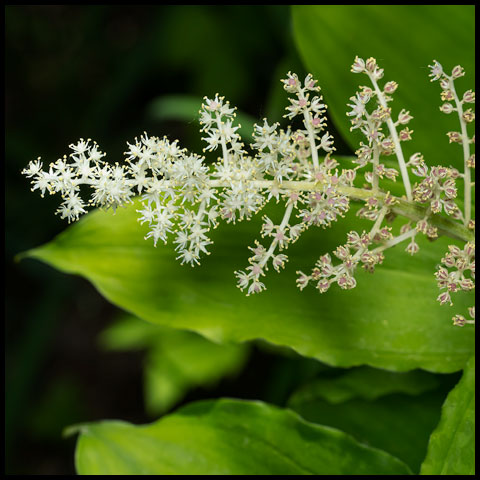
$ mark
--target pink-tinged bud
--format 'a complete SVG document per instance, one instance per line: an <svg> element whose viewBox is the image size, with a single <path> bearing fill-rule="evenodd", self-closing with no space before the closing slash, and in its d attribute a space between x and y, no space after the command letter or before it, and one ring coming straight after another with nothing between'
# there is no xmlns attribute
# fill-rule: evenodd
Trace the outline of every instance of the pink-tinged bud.
<svg viewBox="0 0 480 480"><path fill-rule="evenodd" d="M466 324L466 320L464 316L460 315L456 315L452 318L454 326L463 326Z"/></svg>
<svg viewBox="0 0 480 480"><path fill-rule="evenodd" d="M393 150L395 146L395 145L392 139L390 138L388 138L381 142L381 144L382 148L386 150Z"/></svg>
<svg viewBox="0 0 480 480"><path fill-rule="evenodd" d="M446 89L448 90L443 90L441 93L441 99L444 101L453 101L455 98L455 96L452 90Z"/></svg>
<svg viewBox="0 0 480 480"><path fill-rule="evenodd" d="M438 213L442 211L442 206L441 202L437 199L435 200L433 200L430 204L432 213Z"/></svg>
<svg viewBox="0 0 480 480"><path fill-rule="evenodd" d="M350 231L347 235L347 242L355 246L356 244L357 246L360 240L360 235L355 231Z"/></svg>
<svg viewBox="0 0 480 480"><path fill-rule="evenodd" d="M462 271L464 271L467 267L467 260L464 258L460 258L462 257L458 258L456 262L456 266L457 270Z"/></svg>
<svg viewBox="0 0 480 480"><path fill-rule="evenodd" d="M428 228L428 222L425 220L421 220L417 222L416 226L416 230L421 233L425 234Z"/></svg>
<svg viewBox="0 0 480 480"><path fill-rule="evenodd" d="M310 279L310 277L306 275L302 272L300 271L295 272L299 275L299 276L296 281L297 287L301 289L299 290L303 290L308 284Z"/></svg>
<svg viewBox="0 0 480 480"><path fill-rule="evenodd" d="M396 178L399 174L397 170L393 168L387 168L385 171L385 177L393 181L396 181Z"/></svg>
<svg viewBox="0 0 480 480"><path fill-rule="evenodd" d="M443 187L444 189L445 195L447 198L448 199L452 199L456 198L457 192L457 190L453 184L453 186L449 183L448 185L444 185Z"/></svg>
<svg viewBox="0 0 480 480"><path fill-rule="evenodd" d="M462 101L465 103L474 103L475 101L475 92L471 90L469 90L464 93Z"/></svg>
<svg viewBox="0 0 480 480"><path fill-rule="evenodd" d="M417 254L419 250L419 246L412 238L412 240L408 245L406 248L406 252L410 254L411 255Z"/></svg>
<svg viewBox="0 0 480 480"><path fill-rule="evenodd" d="M463 68L459 65L458 65L454 67L452 71L452 77L455 79L459 78L465 75L465 72Z"/></svg>
<svg viewBox="0 0 480 480"><path fill-rule="evenodd" d="M442 78L440 81L440 85L443 90L445 90L449 89L450 85L449 80L446 78Z"/></svg>
<svg viewBox="0 0 480 480"><path fill-rule="evenodd" d="M317 289L321 292L319 293L324 293L329 289L330 285L330 281L329 281L325 279L321 279L317 284Z"/></svg>
<svg viewBox="0 0 480 480"><path fill-rule="evenodd" d="M448 114L452 113L455 109L452 104L448 103L444 103L440 108L440 111L446 114Z"/></svg>
<svg viewBox="0 0 480 480"><path fill-rule="evenodd" d="M458 291L458 287L456 283L452 282L451 282L447 284L447 287L448 291L454 293Z"/></svg>
<svg viewBox="0 0 480 480"><path fill-rule="evenodd" d="M402 110L399 115L398 118L398 122L403 125L404 125L410 122L413 118L410 114L410 112L408 111Z"/></svg>
<svg viewBox="0 0 480 480"><path fill-rule="evenodd" d="M395 92L398 87L398 84L394 81L389 81L391 82L387 82L384 87L384 92L388 94L391 94Z"/></svg>
<svg viewBox="0 0 480 480"><path fill-rule="evenodd" d="M443 74L443 70L442 66L438 61L434 60L433 61L433 65L429 65L431 72L429 75L431 77L431 81L435 81L441 78Z"/></svg>
<svg viewBox="0 0 480 480"><path fill-rule="evenodd" d="M464 248L464 251L467 256L472 257L475 255L475 244L471 242L467 242Z"/></svg>
<svg viewBox="0 0 480 480"><path fill-rule="evenodd" d="M376 61L377 60L372 57L368 58L365 65L367 71L373 73L377 66Z"/></svg>
<svg viewBox="0 0 480 480"><path fill-rule="evenodd" d="M452 254L448 253L441 260L444 265L449 268L454 267L456 263L455 257Z"/></svg>
<svg viewBox="0 0 480 480"><path fill-rule="evenodd" d="M338 246L336 250L334 252L335 256L341 260L345 260L349 255L349 250L344 246Z"/></svg>
<svg viewBox="0 0 480 480"><path fill-rule="evenodd" d="M443 202L444 209L448 216L449 215L453 215L459 212L458 206L457 206L453 200L448 200Z"/></svg>
<svg viewBox="0 0 480 480"><path fill-rule="evenodd" d="M462 116L464 120L466 123L470 123L474 121L475 119L475 114L472 109L467 109L463 114Z"/></svg>
<svg viewBox="0 0 480 480"><path fill-rule="evenodd" d="M460 133L458 132L448 132L447 135L449 138L449 143L460 143L462 142L462 138Z"/></svg>
<svg viewBox="0 0 480 480"><path fill-rule="evenodd" d="M436 280L446 281L448 278L448 271L447 269L443 267L439 267L439 268L436 273L435 271L435 277L438 279Z"/></svg>
<svg viewBox="0 0 480 480"><path fill-rule="evenodd" d="M418 152L410 156L408 164L413 166L416 167L420 166L424 164L424 158L422 154Z"/></svg>
<svg viewBox="0 0 480 480"><path fill-rule="evenodd" d="M475 168L475 154L472 154L467 161L467 166L470 168Z"/></svg>
<svg viewBox="0 0 480 480"><path fill-rule="evenodd" d="M419 166L412 172L417 176L422 177L426 177L428 173L428 168L426 164L423 164Z"/></svg>
<svg viewBox="0 0 480 480"><path fill-rule="evenodd" d="M376 68L372 75L377 80L383 78L384 74L384 69L378 68Z"/></svg>
<svg viewBox="0 0 480 480"><path fill-rule="evenodd" d="M437 301L442 305L448 303L451 305L453 305L450 295L448 292L443 292L437 297Z"/></svg>
<svg viewBox="0 0 480 480"><path fill-rule="evenodd" d="M353 64L351 68L351 71L354 73L361 73L365 71L365 61L357 56L356 57Z"/></svg>
<svg viewBox="0 0 480 480"><path fill-rule="evenodd" d="M329 254L324 254L326 255L322 255L319 259L319 262L323 265L331 264L331 258Z"/></svg>
<svg viewBox="0 0 480 480"><path fill-rule="evenodd" d="M437 178L442 179L446 177L448 175L449 171L446 167L438 166L434 166L436 167L432 167L431 172L432 176Z"/></svg>
<svg viewBox="0 0 480 480"><path fill-rule="evenodd" d="M356 171L352 169L346 169L348 170L343 170L342 175L343 175L346 182L350 184L352 184L356 176Z"/></svg>
<svg viewBox="0 0 480 480"><path fill-rule="evenodd" d="M410 222L407 223L401 226L400 230L400 234L403 234L407 232L411 229L411 226Z"/></svg>
<svg viewBox="0 0 480 480"><path fill-rule="evenodd" d="M427 228L426 236L431 239L434 239L438 237L438 230L436 227L430 226L429 226L428 230Z"/></svg>
<svg viewBox="0 0 480 480"><path fill-rule="evenodd" d="M399 132L399 137L400 141L407 141L411 140L411 135L413 132L413 130L412 130L407 127Z"/></svg>
<svg viewBox="0 0 480 480"><path fill-rule="evenodd" d="M465 291L467 291L471 290L475 288L475 284L471 279L465 278L459 282L459 284L461 289Z"/></svg>
<svg viewBox="0 0 480 480"><path fill-rule="evenodd" d="M448 247L450 254L456 257L460 256L462 253L462 251L458 246L454 245L449 245Z"/></svg>
<svg viewBox="0 0 480 480"><path fill-rule="evenodd" d="M318 117L313 117L312 120L312 125L316 128L320 127L322 124L322 119Z"/></svg>

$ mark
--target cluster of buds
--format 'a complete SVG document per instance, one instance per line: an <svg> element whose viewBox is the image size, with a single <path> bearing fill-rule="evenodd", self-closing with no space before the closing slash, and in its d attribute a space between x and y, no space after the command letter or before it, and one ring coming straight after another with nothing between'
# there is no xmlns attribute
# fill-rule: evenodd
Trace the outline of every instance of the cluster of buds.
<svg viewBox="0 0 480 480"><path fill-rule="evenodd" d="M442 291L437 299L442 305L447 304L454 305L450 294L462 291L472 291L475 287L475 244L468 241L462 249L454 245L449 245L449 250L442 259L435 275L438 287ZM458 318L462 316L456 315L453 319L455 325L460 325Z"/></svg>
<svg viewBox="0 0 480 480"><path fill-rule="evenodd" d="M302 290L308 285L310 281L316 282L316 288L322 293L326 292L332 284L336 283L341 289L351 289L356 286L355 271L360 263L367 272L373 273L377 264L381 264L385 258L381 251L369 250L369 247L374 241L379 242L391 238L391 234L388 228L384 227L377 232L372 239L372 233L350 231L347 236L347 243L337 247L333 254L342 262L334 266L330 254L322 255L316 263L310 275L298 271L297 285Z"/></svg>
<svg viewBox="0 0 480 480"><path fill-rule="evenodd" d="M255 126L251 143L245 148L235 122L235 109L222 97L206 98L200 111L200 123L206 145L203 153L220 152L215 161L207 163L205 157L179 147L178 141L144 135L127 146L125 164L108 165L96 142L87 139L69 146L74 152L54 162L44 172L40 158L31 162L23 172L42 195L59 193L64 199L56 213L69 221L76 220L91 206L115 209L140 197L139 222L148 225L147 237L154 243L172 241L179 261L193 266L199 264L202 255L209 255L209 233L223 219L226 223L252 219L272 198L284 205L282 220L275 221L264 215L261 235L268 243L255 241L246 271L235 271L238 287L249 295L266 289L262 279L270 267L279 272L289 260L285 250L311 226L327 228L348 212L352 199L365 202L356 215L375 223L369 231L349 232L346 244L339 246L332 254L340 261L334 264L329 253L321 256L309 275L299 272L298 285L302 290L312 280L320 292L326 292L333 283L345 290L356 286L355 272L359 266L370 273L383 262L385 250L409 240L406 250L411 256L419 251L416 234L422 233L433 239L439 235L434 216L445 212L442 229L451 224L457 238L460 221L466 245L463 249L451 246L436 274L438 285L442 291L438 299L442 304L451 303L451 292L474 289L474 245L470 235L475 223L471 216L471 190L470 169L474 168L475 156L469 152L474 139L467 136L466 126L475 119L472 109L463 110L464 103L474 103L474 92L467 90L460 101L455 91L453 81L464 73L462 67L455 67L450 77L436 61L431 70L432 80L441 80L443 104L441 110L446 113L458 112L462 132L449 132L450 141L463 143L465 171L461 173L450 167L427 167L420 153L414 153L406 163L401 143L411 139L412 131L407 126L412 117L408 111L401 110L394 121L389 104L398 85L392 80L379 87L384 72L373 58L366 60L356 57L351 72L367 74L371 85L361 87L349 104L352 129L358 129L367 138L358 148L353 168L342 168L334 157L333 137L326 129L326 108L316 82L310 74L302 81L290 71L282 82L285 90L291 95L285 117L291 120L300 117L300 128L281 129L278 123L271 124L266 120ZM401 174L405 192L404 199L394 197L380 185L383 179L395 180ZM409 219L395 236L385 223L399 214ZM465 186L465 205L463 213L456 204L458 178L463 179ZM360 189L354 184L358 169L371 165L364 174L369 187ZM395 155L399 168L386 167L380 160L382 155ZM423 180L411 189L409 169ZM461 325L474 322L456 314L454 324ZM82 199L81 186L89 187L92 191L88 199ZM474 306L468 311L474 319Z"/></svg>
<svg viewBox="0 0 480 480"><path fill-rule="evenodd" d="M435 214L444 211L447 215L451 215L454 219L459 219L463 216L455 201L457 195L456 178L460 177L458 170L441 166L437 166L429 168L424 164L415 168L414 173L420 177L424 177L422 181L414 186L413 191L414 200L422 204L428 204L431 212Z"/></svg>
<svg viewBox="0 0 480 480"><path fill-rule="evenodd" d="M350 99L352 103L348 105L352 110L346 114L351 117L351 130L359 129L366 138L367 144L360 143L360 147L356 152L358 169L372 163L372 170L365 173L365 179L376 191L379 179L387 178L394 181L399 174L397 168L388 168L380 162L380 156L396 154L398 159L408 197L410 191L410 187L401 149L400 142L411 140L413 131L407 125L413 118L407 110L401 110L395 122L392 118L392 109L388 105L393 99L392 94L398 89L398 84L394 81L388 81L381 89L378 82L383 76L383 69L379 68L374 58L366 60L356 57L351 69L352 73L363 73L369 77L372 86L362 86L360 92ZM399 126L405 126L402 130L396 131ZM369 109L366 105L372 105Z"/></svg>

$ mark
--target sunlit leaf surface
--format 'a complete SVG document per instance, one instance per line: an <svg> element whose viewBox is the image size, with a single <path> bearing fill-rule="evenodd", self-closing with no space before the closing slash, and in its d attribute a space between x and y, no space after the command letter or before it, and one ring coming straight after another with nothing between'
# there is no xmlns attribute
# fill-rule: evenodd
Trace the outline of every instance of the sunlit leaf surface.
<svg viewBox="0 0 480 480"><path fill-rule="evenodd" d="M439 372L450 372L462 369L474 349L474 335L470 326L459 328L452 325L451 316L470 305L472 298L459 296L454 307L440 306L436 300L438 293L434 275L436 265L451 242L443 237L435 242L420 241L420 254L411 258L400 246L388 251L386 260L373 275L359 271L356 289L345 291L335 286L322 296L312 287L301 292L295 287L296 270L308 271L320 254L330 251L344 241L346 232L353 228L367 228L352 214L332 229L310 229L289 249L290 260L285 271L280 274L272 272L266 278L267 291L247 298L235 285L234 270L246 267L249 254L247 246L252 244L260 229L259 220L233 225L222 225L211 235L215 242L212 254L204 259L201 266L194 268L180 265L171 246L155 247L143 238L147 231L137 223L137 204L118 210L114 216L111 212L94 211L73 225L47 245L27 252L27 256L39 259L65 272L79 274L90 280L109 301L145 320L158 324L195 331L215 341L236 342L260 338L278 345L288 346L303 355L313 357L331 365L344 367L365 364L398 371L419 368ZM268 212L275 218L281 215L278 209Z"/></svg>
<svg viewBox="0 0 480 480"><path fill-rule="evenodd" d="M331 475L357 474L362 475L392 474L397 475L410 473L408 467L399 460L380 450L376 450L356 442L353 438L340 431L306 422L293 412L277 408L261 402L223 399L190 404L150 425L136 426L124 422L108 421L76 427L81 432L76 451L76 468L78 473L83 475L106 474L131 475L135 474L236 475L302 475L306 474Z"/></svg>

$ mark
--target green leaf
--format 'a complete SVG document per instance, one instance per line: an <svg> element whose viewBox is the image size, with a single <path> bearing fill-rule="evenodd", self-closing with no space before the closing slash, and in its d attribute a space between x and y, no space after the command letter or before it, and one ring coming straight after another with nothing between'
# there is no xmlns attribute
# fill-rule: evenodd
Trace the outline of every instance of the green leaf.
<svg viewBox="0 0 480 480"><path fill-rule="evenodd" d="M124 422L108 421L76 427L80 432L75 458L77 473L83 475L108 474L127 475L142 474L165 475L177 474L192 475L274 475L331 474L344 475L409 474L409 468L399 460L380 450L373 449L358 443L343 432L304 421L293 412L277 408L261 402L223 399L216 401L203 401L186 406L150 425L136 426Z"/></svg>
<svg viewBox="0 0 480 480"><path fill-rule="evenodd" d="M192 388L212 386L225 376L234 375L243 367L248 356L248 345L220 345L209 341L196 333L150 324L132 316L125 316L102 332L99 339L102 346L110 350L127 350L143 348L147 349L147 355L144 367L144 389L146 409L150 415L157 415L165 412L182 399Z"/></svg>
<svg viewBox="0 0 480 480"><path fill-rule="evenodd" d="M427 162L433 164L451 164L458 167L463 165L462 151L457 144L448 144L447 131L459 131L458 117L443 114L438 110L441 103L439 85L430 83L428 66L434 58L441 63L447 72L460 63L466 70L466 76L458 81L459 95L475 85L475 5L294 5L292 9L295 41L306 66L318 80L336 126L355 151L362 135L349 132L350 122L346 115L348 99L358 90L358 85L368 84L366 76L351 73L350 68L356 55L363 58L374 57L385 71L385 81L394 80L399 84L392 104L394 115L404 108L410 111L414 119L408 126L414 130L413 140L404 144L407 155L419 151L423 153Z"/></svg>
<svg viewBox="0 0 480 480"><path fill-rule="evenodd" d="M373 276L361 271L357 277L357 288L348 291L332 288L324 295L311 287L301 292L295 287L296 270L308 271L320 255L343 243L347 231L367 227L350 212L349 220L342 220L332 230L310 229L289 250L290 260L285 271L280 274L271 273L266 280L268 291L247 298L235 285L234 270L244 268L247 263L248 249L260 231L260 219L235 225L222 225L212 233L213 253L204 259L201 266L193 268L180 265L171 246L155 247L143 238L148 230L138 224L136 210L140 206L136 204L118 210L116 214L99 211L91 212L48 244L26 253L29 257L39 259L65 272L79 274L90 280L109 301L149 322L181 329L192 330L218 342L240 342L260 338L278 345L288 346L305 356L310 356L330 365L346 367L364 364L397 371L419 368L436 372L452 372L463 368L474 349L474 331L468 327L460 328L452 326L451 317L471 304L473 296L459 296L454 307L440 306L436 300L438 292L434 275L436 265L452 241L443 237L434 243L421 240L421 252L415 257L407 256L402 245L388 251L384 262ZM281 218L279 210L265 210L272 218Z"/></svg>
<svg viewBox="0 0 480 480"><path fill-rule="evenodd" d="M181 95L168 95L156 99L152 101L148 109L148 114L152 119L161 120L173 120L192 123L195 122L200 128L199 121L199 113L203 100L197 96ZM252 135L254 128L255 120L247 114L237 111L235 125L240 125L238 132L242 137L243 141L248 142L252 141Z"/></svg>
<svg viewBox="0 0 480 480"><path fill-rule="evenodd" d="M303 387L293 394L287 405L308 421L331 426L350 434L360 442L382 449L405 461L417 473L426 454L429 437L439 420L441 406L446 395L445 388L439 389L441 382L438 376L420 371L404 373L395 373L366 368L350 370L336 378L321 378Z"/></svg>
<svg viewBox="0 0 480 480"><path fill-rule="evenodd" d="M428 448L428 453L422 465L421 475L475 475L475 357L473 356L466 367L459 383L449 394L442 409L441 419L439 425L431 436Z"/></svg>
<svg viewBox="0 0 480 480"><path fill-rule="evenodd" d="M332 378L319 378L297 390L290 399L290 406L320 399L325 400L332 404L338 404L356 398L361 398L367 400L373 400L392 393L405 393L411 395L417 395L437 388L440 384L438 377L420 370L403 373L397 373L365 367L361 367L349 370L338 377Z"/></svg>

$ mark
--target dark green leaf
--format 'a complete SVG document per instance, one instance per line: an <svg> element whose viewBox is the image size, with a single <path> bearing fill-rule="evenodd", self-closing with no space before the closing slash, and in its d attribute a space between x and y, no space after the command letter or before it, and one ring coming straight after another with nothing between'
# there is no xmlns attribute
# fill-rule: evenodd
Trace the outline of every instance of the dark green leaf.
<svg viewBox="0 0 480 480"><path fill-rule="evenodd" d="M426 475L475 475L475 357L472 357L465 369L462 378L458 384L449 394L442 409L441 418L439 425L431 436L428 448L428 453L422 465L421 474Z"/></svg>
<svg viewBox="0 0 480 480"><path fill-rule="evenodd" d="M288 403L289 407L298 412L304 419L320 424L332 426L352 435L360 442L380 448L405 461L417 473L427 450L429 437L439 420L441 407L447 391L439 386L447 381L451 382L452 378L440 379L440 376L421 371L402 373L396 373L367 368L352 369L335 378L320 378L294 393Z"/></svg>
<svg viewBox="0 0 480 480"><path fill-rule="evenodd" d="M449 145L446 132L459 129L458 117L446 115L438 111L441 104L439 84L430 84L428 66L436 58L448 72L459 63L466 69L466 76L458 82L461 95L475 84L475 5L294 5L292 10L296 43L306 66L319 81L335 125L353 149L357 149L361 136L350 132L350 120L346 115L348 99L358 90L358 85L368 84L366 76L351 73L350 68L356 55L363 58L374 57L385 70L385 81L394 80L399 84L392 105L395 114L405 107L415 118L409 125L414 131L413 140L405 145L407 155L419 151L424 154L427 162L436 165L442 163L463 166L462 148L455 144Z"/></svg>

